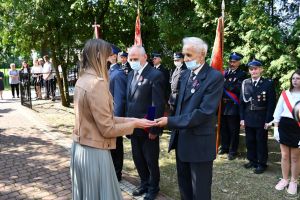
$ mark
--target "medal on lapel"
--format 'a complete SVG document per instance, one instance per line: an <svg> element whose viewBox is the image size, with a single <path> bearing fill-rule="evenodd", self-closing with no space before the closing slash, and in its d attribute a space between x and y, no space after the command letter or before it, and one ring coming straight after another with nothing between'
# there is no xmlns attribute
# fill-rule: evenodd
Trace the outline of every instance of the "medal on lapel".
<svg viewBox="0 0 300 200"><path fill-rule="evenodd" d="M194 80L191 91L192 94L195 93L196 89L195 88L199 86L199 84L198 80Z"/></svg>
<svg viewBox="0 0 300 200"><path fill-rule="evenodd" d="M138 86L141 86L144 79L143 76L140 76L139 79Z"/></svg>

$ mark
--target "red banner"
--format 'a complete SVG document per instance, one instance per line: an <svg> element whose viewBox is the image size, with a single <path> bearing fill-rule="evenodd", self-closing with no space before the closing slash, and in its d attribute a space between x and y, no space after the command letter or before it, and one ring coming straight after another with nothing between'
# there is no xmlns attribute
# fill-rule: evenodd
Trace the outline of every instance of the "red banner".
<svg viewBox="0 0 300 200"><path fill-rule="evenodd" d="M141 32L140 17L139 11L138 10L138 14L136 18L135 33L134 45L141 46L142 46L142 41Z"/></svg>
<svg viewBox="0 0 300 200"><path fill-rule="evenodd" d="M211 58L211 63L210 65L215 69L221 72L223 72L223 19L221 16L218 20L218 23L216 31L216 35L214 43L213 50Z"/></svg>

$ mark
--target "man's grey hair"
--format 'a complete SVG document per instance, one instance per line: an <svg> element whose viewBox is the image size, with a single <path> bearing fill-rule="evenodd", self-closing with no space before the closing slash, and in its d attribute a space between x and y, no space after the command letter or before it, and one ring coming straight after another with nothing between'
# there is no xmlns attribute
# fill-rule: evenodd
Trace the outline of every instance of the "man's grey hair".
<svg viewBox="0 0 300 200"><path fill-rule="evenodd" d="M200 53L203 52L204 52L206 57L208 46L202 39L195 37L187 37L183 39L183 45L186 46L184 45L189 45L193 46L196 50L196 51Z"/></svg>
<svg viewBox="0 0 300 200"><path fill-rule="evenodd" d="M131 53L134 49L138 49L141 54L141 55L145 55L146 53L146 52L143 46L140 46L134 45L128 49L128 54L132 54Z"/></svg>

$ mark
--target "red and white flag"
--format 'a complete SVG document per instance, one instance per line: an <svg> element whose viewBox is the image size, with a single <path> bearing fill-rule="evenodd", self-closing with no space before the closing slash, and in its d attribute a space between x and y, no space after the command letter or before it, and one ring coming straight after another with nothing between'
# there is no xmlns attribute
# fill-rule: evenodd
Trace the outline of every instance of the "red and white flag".
<svg viewBox="0 0 300 200"><path fill-rule="evenodd" d="M142 46L142 42L141 31L140 18L140 14L138 9L138 14L136 18L135 30L135 34L134 45L141 46Z"/></svg>

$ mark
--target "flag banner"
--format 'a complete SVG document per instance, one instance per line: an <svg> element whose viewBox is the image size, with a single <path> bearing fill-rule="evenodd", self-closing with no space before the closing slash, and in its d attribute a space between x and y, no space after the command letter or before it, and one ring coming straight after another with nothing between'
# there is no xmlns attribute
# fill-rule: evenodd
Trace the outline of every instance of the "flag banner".
<svg viewBox="0 0 300 200"><path fill-rule="evenodd" d="M135 34L134 45L141 46L142 46L142 42L141 31L140 18L140 14L138 10L138 14L136 18L135 30Z"/></svg>
<svg viewBox="0 0 300 200"><path fill-rule="evenodd" d="M216 35L214 43L213 50L211 58L211 62L210 65L215 69L223 73L223 19L221 16L218 20L218 23L216 31Z"/></svg>

